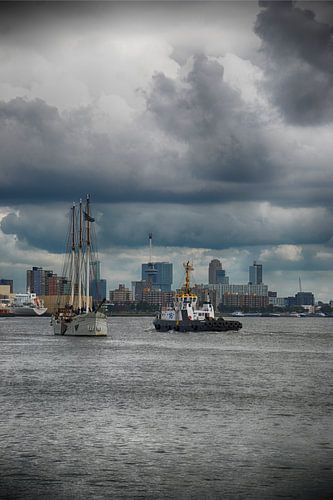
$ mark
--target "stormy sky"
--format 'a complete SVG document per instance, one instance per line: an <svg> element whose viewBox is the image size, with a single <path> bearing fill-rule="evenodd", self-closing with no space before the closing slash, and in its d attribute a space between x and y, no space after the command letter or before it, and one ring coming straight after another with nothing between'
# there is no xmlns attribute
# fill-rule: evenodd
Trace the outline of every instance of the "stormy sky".
<svg viewBox="0 0 333 500"><path fill-rule="evenodd" d="M211 258L220 258L232 283L248 282L248 267L254 259L263 264L265 282L282 296L297 293L300 275L303 289L314 291L318 300L333 300L333 139L333 4L329 2L172 2L0 2L0 197L0 277L13 278L16 291L25 290L25 271L34 264L61 272L67 225L67 214L72 201L91 193L103 277L107 277L109 288L140 278L140 264L148 259L148 232L153 232L155 260L170 260L175 266L174 287L182 284L181 262L193 259L195 282L207 282L207 267Z"/></svg>

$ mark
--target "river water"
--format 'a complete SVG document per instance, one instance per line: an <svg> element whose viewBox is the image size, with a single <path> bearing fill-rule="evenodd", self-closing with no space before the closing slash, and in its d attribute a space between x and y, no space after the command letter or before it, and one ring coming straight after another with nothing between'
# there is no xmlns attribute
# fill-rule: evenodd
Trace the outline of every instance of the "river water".
<svg viewBox="0 0 333 500"><path fill-rule="evenodd" d="M126 498L257 499L289 498L310 499L333 498L332 389L332 360L333 318L241 318L244 328L236 333L157 333L152 327L152 318L113 318L109 320L110 333L108 338L77 338L53 336L48 318L4 318L0 320L0 499L85 499Z"/></svg>

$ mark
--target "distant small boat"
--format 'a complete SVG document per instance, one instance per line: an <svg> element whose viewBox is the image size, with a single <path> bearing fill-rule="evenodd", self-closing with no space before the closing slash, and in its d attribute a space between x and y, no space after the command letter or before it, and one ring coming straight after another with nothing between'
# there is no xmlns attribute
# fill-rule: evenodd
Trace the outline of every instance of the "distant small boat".
<svg viewBox="0 0 333 500"><path fill-rule="evenodd" d="M245 316L243 312L241 311L233 311L235 312L231 313L231 316L237 317L241 317Z"/></svg>

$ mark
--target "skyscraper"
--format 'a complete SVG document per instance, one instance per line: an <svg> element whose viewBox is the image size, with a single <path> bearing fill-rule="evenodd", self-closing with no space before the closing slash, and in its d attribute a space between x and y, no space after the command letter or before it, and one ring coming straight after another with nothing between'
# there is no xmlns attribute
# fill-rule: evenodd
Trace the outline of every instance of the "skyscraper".
<svg viewBox="0 0 333 500"><path fill-rule="evenodd" d="M100 278L100 261L98 260L94 260L96 261L92 261L90 265L91 265L91 275L92 279L99 280Z"/></svg>
<svg viewBox="0 0 333 500"><path fill-rule="evenodd" d="M100 266L100 260L96 260L91 262L90 267L90 293L92 297L94 302L99 302L106 299L106 295L107 283L105 279L101 279Z"/></svg>
<svg viewBox="0 0 333 500"><path fill-rule="evenodd" d="M262 271L262 266L261 264L257 264L255 260L252 266L249 266L249 284L252 285L262 284L263 283L262 276L263 276Z"/></svg>
<svg viewBox="0 0 333 500"><path fill-rule="evenodd" d="M151 281L152 289L157 290L165 291L166 292L171 291L171 287L173 280L173 267L172 263L164 262L156 262L152 263L142 263L142 280L147 282ZM152 264L154 272L152 274Z"/></svg>
<svg viewBox="0 0 333 500"><path fill-rule="evenodd" d="M230 279L226 276L225 271L222 267L222 262L218 259L214 259L209 263L208 276L208 283L211 284L228 284Z"/></svg>

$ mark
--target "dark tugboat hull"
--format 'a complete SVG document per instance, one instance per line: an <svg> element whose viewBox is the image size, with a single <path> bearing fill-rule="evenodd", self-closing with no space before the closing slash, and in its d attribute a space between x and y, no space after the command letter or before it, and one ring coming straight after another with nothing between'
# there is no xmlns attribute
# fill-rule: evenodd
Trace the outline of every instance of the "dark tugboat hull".
<svg viewBox="0 0 333 500"><path fill-rule="evenodd" d="M238 321L234 320L225 320L221 318L217 319L211 319L206 321L192 320L185 320L179 321L155 318L153 323L156 330L161 331L167 331L171 330L183 332L192 331L197 332L208 332L231 331L237 331L242 328L242 324Z"/></svg>

